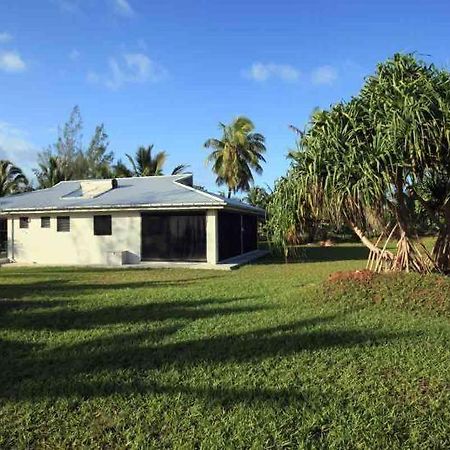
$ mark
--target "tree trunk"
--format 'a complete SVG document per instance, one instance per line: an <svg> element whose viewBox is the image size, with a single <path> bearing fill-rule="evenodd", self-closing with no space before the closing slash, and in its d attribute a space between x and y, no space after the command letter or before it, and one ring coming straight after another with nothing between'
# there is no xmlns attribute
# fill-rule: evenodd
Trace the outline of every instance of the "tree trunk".
<svg viewBox="0 0 450 450"><path fill-rule="evenodd" d="M445 273L450 272L450 201L444 207L444 223L441 227L436 241L433 250L433 257L436 265L438 269Z"/></svg>
<svg viewBox="0 0 450 450"><path fill-rule="evenodd" d="M430 271L430 259L426 253L424 255L419 249L417 237L412 235L410 213L406 205L405 199L404 184L402 169L397 170L395 184L395 200L396 198L395 213L400 233L400 237L397 244L397 250L392 268L394 270L410 272L411 271L422 273Z"/></svg>
<svg viewBox="0 0 450 450"><path fill-rule="evenodd" d="M362 230L353 223L349 222L351 227L360 240L368 249L379 257L381 257L386 260L393 260L394 258L393 253L387 250L384 250L378 247L374 244L367 238Z"/></svg>

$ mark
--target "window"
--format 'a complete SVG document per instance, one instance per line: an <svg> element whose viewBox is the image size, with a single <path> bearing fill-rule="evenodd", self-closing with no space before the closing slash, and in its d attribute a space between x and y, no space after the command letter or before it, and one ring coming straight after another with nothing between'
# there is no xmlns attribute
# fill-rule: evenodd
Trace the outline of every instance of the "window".
<svg viewBox="0 0 450 450"><path fill-rule="evenodd" d="M112 219L111 215L97 215L99 216L94 216L94 235L99 236L112 235Z"/></svg>
<svg viewBox="0 0 450 450"><path fill-rule="evenodd" d="M57 219L57 231L60 232L70 232L70 217L68 216L58 216Z"/></svg>
<svg viewBox="0 0 450 450"><path fill-rule="evenodd" d="M29 225L30 221L29 217L20 217L19 223L20 228L26 229L24 228L29 228Z"/></svg>
<svg viewBox="0 0 450 450"><path fill-rule="evenodd" d="M41 217L41 228L50 228L50 217Z"/></svg>

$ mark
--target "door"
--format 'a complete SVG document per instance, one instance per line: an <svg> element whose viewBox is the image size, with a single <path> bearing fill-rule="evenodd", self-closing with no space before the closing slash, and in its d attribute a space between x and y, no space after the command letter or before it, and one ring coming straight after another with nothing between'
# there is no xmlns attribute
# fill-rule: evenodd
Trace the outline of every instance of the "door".
<svg viewBox="0 0 450 450"><path fill-rule="evenodd" d="M205 213L199 212L190 212L186 213L142 213L141 239L142 247L141 259L149 261L153 260L166 261L206 261L206 217Z"/></svg>

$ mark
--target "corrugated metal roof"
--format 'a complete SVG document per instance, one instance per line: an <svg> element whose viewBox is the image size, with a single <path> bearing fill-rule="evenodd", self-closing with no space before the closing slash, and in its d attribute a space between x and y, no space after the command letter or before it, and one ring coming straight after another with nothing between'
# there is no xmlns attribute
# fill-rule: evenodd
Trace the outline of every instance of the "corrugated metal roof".
<svg viewBox="0 0 450 450"><path fill-rule="evenodd" d="M83 181L63 181L51 188L0 198L0 213L53 210L123 209L137 208L161 208L204 207L221 208L226 207L245 210L260 214L265 212L261 209L253 207L237 200L229 199L192 187L192 177L189 173L184 175L124 178L118 178L116 188L101 192L98 196L83 195ZM106 180L101 180L103 187Z"/></svg>

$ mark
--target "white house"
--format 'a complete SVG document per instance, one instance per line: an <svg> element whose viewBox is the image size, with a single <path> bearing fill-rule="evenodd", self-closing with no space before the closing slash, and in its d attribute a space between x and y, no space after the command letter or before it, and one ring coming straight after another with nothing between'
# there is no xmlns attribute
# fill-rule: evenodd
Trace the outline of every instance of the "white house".
<svg viewBox="0 0 450 450"><path fill-rule="evenodd" d="M233 257L255 251L257 247L257 219L264 216L264 211L241 202L224 198L193 187L192 174L185 175L60 182L52 188L0 198L0 248L6 248L7 258L12 262L60 265L101 265L136 264L145 261L195 261L215 264Z"/></svg>

